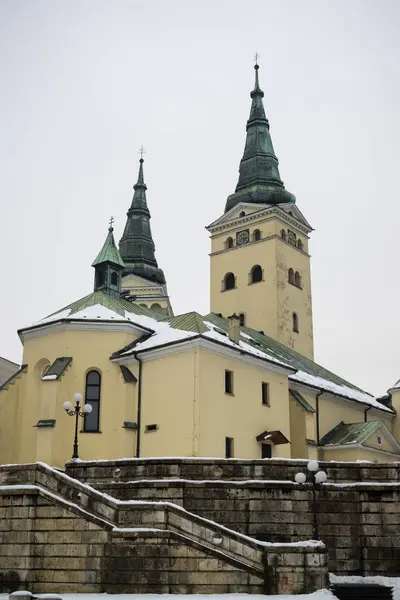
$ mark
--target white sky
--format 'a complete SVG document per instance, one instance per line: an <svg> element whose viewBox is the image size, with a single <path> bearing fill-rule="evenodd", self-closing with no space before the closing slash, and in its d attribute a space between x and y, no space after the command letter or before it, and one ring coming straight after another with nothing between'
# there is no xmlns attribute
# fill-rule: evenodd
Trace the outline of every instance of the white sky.
<svg viewBox="0 0 400 600"><path fill-rule="evenodd" d="M311 241L315 348L318 362L373 393L382 393L400 376L398 299L400 290L398 250L400 129L399 49L400 3L392 0L79 0L0 0L0 126L1 238L0 355L19 362L22 349L15 330L37 320L92 291L94 273L90 265L104 241L110 216L114 214L116 240L121 236L137 175L138 147L145 145L145 177L158 263L164 269L175 313L209 310L209 239L204 227L222 214L227 196L234 191L243 149L253 81L253 55L260 52L260 81L284 185L296 195L298 205L315 229Z"/></svg>

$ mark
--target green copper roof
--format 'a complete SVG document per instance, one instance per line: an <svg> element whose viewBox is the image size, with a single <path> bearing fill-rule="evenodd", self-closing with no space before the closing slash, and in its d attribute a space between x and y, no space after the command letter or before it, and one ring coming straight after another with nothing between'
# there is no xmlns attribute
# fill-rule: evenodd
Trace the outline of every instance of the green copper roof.
<svg viewBox="0 0 400 600"><path fill-rule="evenodd" d="M268 204L295 203L295 196L286 190L280 176L278 166L279 162L274 150L270 133L269 123L264 111L263 100L264 94L259 85L258 72L259 66L255 64L255 86L250 95L252 100L250 114L246 128L247 134L244 152L239 169L239 178L235 193L229 196L226 203L225 212L241 202Z"/></svg>
<svg viewBox="0 0 400 600"><path fill-rule="evenodd" d="M362 391L364 391L350 383L292 349L263 333L247 327L239 328L250 337L245 339L249 344L265 352L274 358L287 364L296 369L327 380L339 385L344 385ZM228 320L214 313L211 313L205 317L205 320L211 322L224 331L228 331Z"/></svg>
<svg viewBox="0 0 400 600"><path fill-rule="evenodd" d="M383 421L378 420L376 421L363 422L357 423L345 424L343 421L326 434L320 441L320 445L340 445L356 443L361 443L365 440L378 429L385 425Z"/></svg>
<svg viewBox="0 0 400 600"><path fill-rule="evenodd" d="M143 158L141 158L137 183L134 186L134 194L130 208L127 214L127 220L125 228L119 244L120 253L126 265L122 275L135 274L148 280L163 284L165 283L165 277L163 272L158 266L155 256L155 247L150 226L150 213L147 205L146 194L147 187L144 182L143 167Z"/></svg>
<svg viewBox="0 0 400 600"><path fill-rule="evenodd" d="M103 263L108 262L124 267L125 266L124 262L121 257L115 242L113 234L113 228L111 225L108 230L108 234L101 250L92 264L93 267Z"/></svg>

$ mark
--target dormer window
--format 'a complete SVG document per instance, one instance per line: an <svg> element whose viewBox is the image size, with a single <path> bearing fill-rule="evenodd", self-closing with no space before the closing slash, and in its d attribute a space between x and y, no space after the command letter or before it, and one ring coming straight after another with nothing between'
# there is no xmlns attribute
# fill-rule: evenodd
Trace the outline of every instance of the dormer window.
<svg viewBox="0 0 400 600"><path fill-rule="evenodd" d="M111 285L116 286L118 286L118 274L115 272L113 272L111 276Z"/></svg>

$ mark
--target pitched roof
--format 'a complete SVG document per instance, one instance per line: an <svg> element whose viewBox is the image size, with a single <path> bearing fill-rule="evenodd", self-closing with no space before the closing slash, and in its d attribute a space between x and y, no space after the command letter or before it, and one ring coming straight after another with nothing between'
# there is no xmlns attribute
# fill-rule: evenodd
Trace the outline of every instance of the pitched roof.
<svg viewBox="0 0 400 600"><path fill-rule="evenodd" d="M297 390L289 389L289 393L300 406L308 412L314 413L316 412L314 409L307 401Z"/></svg>
<svg viewBox="0 0 400 600"><path fill-rule="evenodd" d="M142 329L144 335L135 340L122 349L116 349L111 358L115 359L139 352L144 352L199 337L236 350L242 354L258 358L286 370L289 380L387 412L393 413L393 409L380 402L376 398L288 347L258 331L245 327L240 328L241 334L239 344L232 342L228 335L228 320L214 313L203 316L196 312L192 312L177 316L169 317L123 299L112 298L100 290L72 303L33 325L20 330L19 333L63 320L81 320L131 323Z"/></svg>
<svg viewBox="0 0 400 600"><path fill-rule="evenodd" d="M73 357L58 357L50 366L42 377L42 380L59 380L71 362Z"/></svg>
<svg viewBox="0 0 400 600"><path fill-rule="evenodd" d="M357 444L361 443L367 439L372 434L381 427L385 427L385 422L378 420L374 421L355 423L346 424L342 421L324 436L320 441L320 445L334 445Z"/></svg>

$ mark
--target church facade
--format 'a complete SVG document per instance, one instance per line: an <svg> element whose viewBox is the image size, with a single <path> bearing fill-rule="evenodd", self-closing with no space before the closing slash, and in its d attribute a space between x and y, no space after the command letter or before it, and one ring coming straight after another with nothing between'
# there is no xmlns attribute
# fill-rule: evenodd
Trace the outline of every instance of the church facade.
<svg viewBox="0 0 400 600"><path fill-rule="evenodd" d="M281 179L263 103L256 64L250 114L246 128L246 141L235 192L228 197L223 214L207 227L211 238L210 271L210 313L174 315L168 294L165 275L157 263L151 230L142 157L124 232L117 248L112 224L94 264L94 291L18 332L23 346L23 365L0 385L0 463L44 462L61 468L71 456L75 422L62 406L82 394L78 423L80 456L85 460L164 456L246 458L317 458L323 460L367 460L383 462L400 461L400 381L378 399L314 362L309 238L312 228ZM83 413L83 403L91 405L91 412Z"/></svg>

